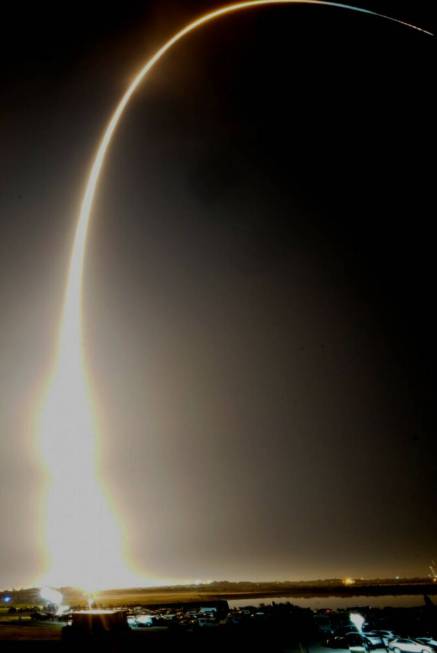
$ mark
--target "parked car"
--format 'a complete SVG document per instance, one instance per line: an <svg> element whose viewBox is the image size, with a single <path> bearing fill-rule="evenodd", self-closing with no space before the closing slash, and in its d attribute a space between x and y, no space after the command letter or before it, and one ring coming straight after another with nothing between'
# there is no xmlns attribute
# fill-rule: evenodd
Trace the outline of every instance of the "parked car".
<svg viewBox="0 0 437 653"><path fill-rule="evenodd" d="M340 636L336 635L338 636L329 637L326 639L325 644L327 647L336 649L337 648L341 648L345 649L348 648L348 643L346 637Z"/></svg>
<svg viewBox="0 0 437 653"><path fill-rule="evenodd" d="M398 638L389 642L388 646L388 650L394 653L434 653L433 647L427 644L422 644L419 642L412 639L402 638Z"/></svg>
<svg viewBox="0 0 437 653"><path fill-rule="evenodd" d="M355 629L349 629L337 629L335 632L336 635L343 637L345 637L357 635L363 636L366 634L360 632Z"/></svg>
<svg viewBox="0 0 437 653"><path fill-rule="evenodd" d="M370 646L367 638L355 633L351 633L346 635L344 639L346 640L350 653L369 653L370 649Z"/></svg>
<svg viewBox="0 0 437 653"><path fill-rule="evenodd" d="M382 629L375 630L373 632L380 636L383 641L385 646L387 646L389 642L397 637L397 636L392 630Z"/></svg>
<svg viewBox="0 0 437 653"><path fill-rule="evenodd" d="M369 643L364 637L357 633L350 632L342 636L338 635L326 638L325 644L327 647L337 649L348 649L353 653L369 653L370 649Z"/></svg>
<svg viewBox="0 0 437 653"><path fill-rule="evenodd" d="M370 644L370 648L374 649L379 648L385 648L385 644L381 635L374 631L364 631L363 636L367 638L369 640Z"/></svg>
<svg viewBox="0 0 437 653"><path fill-rule="evenodd" d="M414 638L416 642L430 646L435 650L437 650L437 640L431 637L418 637Z"/></svg>

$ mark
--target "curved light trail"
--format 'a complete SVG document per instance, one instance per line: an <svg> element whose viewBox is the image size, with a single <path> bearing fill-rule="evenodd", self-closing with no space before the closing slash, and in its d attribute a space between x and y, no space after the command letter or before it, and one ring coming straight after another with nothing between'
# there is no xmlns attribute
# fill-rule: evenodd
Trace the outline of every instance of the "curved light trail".
<svg viewBox="0 0 437 653"><path fill-rule="evenodd" d="M186 36L207 24L225 15L269 5L294 4L327 6L374 16L426 33L430 33L406 22L354 6L322 0L249 0L228 5L208 13L189 23L168 40L146 63L137 74L118 104L108 123L98 147L89 175L80 210L70 261L57 349L53 369L43 399L38 421L40 444L48 478L44 506L43 528L49 569L43 583L54 585L69 584L91 589L132 585L140 582L127 563L124 554L121 530L99 480L97 471L96 428L82 340L82 284L87 236L95 195L107 152L117 127L132 96L151 70L170 49Z"/></svg>

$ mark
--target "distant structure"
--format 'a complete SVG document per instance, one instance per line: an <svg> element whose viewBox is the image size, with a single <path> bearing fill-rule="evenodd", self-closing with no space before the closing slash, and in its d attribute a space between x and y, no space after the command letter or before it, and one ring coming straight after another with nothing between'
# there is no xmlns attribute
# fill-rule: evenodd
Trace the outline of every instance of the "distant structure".
<svg viewBox="0 0 437 653"><path fill-rule="evenodd" d="M110 635L123 634L129 631L127 619L127 613L125 610L111 609L91 609L87 610L73 611L71 617L71 625L64 627L62 634L64 640L72 640L104 637Z"/></svg>
<svg viewBox="0 0 437 653"><path fill-rule="evenodd" d="M436 564L434 560L433 561L432 559L431 564L429 567L430 573L429 575L433 582L437 582L437 575L436 568Z"/></svg>

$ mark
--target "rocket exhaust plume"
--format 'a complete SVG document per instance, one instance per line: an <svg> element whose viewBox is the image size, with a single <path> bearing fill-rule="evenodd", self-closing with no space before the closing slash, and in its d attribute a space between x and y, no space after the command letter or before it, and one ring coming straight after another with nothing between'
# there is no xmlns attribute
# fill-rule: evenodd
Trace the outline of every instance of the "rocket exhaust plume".
<svg viewBox="0 0 437 653"><path fill-rule="evenodd" d="M268 5L294 4L319 5L371 15L428 34L425 30L396 19L354 6L321 0L251 0L232 4L212 11L189 23L169 39L144 65L125 92L110 119L101 139L87 180L76 230L69 267L63 311L54 363L42 401L37 427L42 456L47 472L47 486L44 501L43 531L47 553L48 571L43 581L51 586L71 584L91 590L102 588L139 584L139 578L130 569L124 555L121 529L99 480L97 470L97 432L82 340L82 280L88 228L98 183L111 140L132 96L151 70L170 49L186 36L208 23L228 14Z"/></svg>

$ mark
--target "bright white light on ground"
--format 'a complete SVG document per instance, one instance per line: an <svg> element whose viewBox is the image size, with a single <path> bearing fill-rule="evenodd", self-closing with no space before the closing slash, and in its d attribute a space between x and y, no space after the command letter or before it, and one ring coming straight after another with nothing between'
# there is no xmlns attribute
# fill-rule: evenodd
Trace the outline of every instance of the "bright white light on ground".
<svg viewBox="0 0 437 653"><path fill-rule="evenodd" d="M63 595L58 591L49 587L42 587L40 590L40 597L44 600L51 604L58 606L62 604L63 600Z"/></svg>
<svg viewBox="0 0 437 653"><path fill-rule="evenodd" d="M42 587L40 590L40 597L44 600L49 604L56 607L55 615L60 616L67 614L70 610L70 606L63 604L63 595L58 591L52 588L48 587Z"/></svg>
<svg viewBox="0 0 437 653"><path fill-rule="evenodd" d="M136 618L137 623L144 626L148 626L153 625L153 616L149 615L137 615Z"/></svg>
<svg viewBox="0 0 437 653"><path fill-rule="evenodd" d="M357 629L359 633L362 633L362 629L365 622L365 619L361 614L357 613L350 613L349 618L351 622Z"/></svg>

